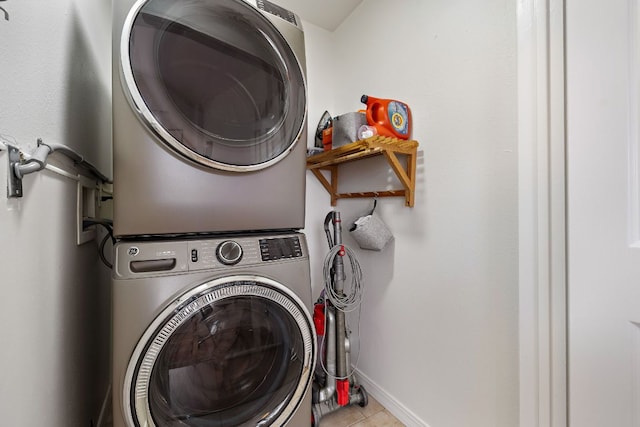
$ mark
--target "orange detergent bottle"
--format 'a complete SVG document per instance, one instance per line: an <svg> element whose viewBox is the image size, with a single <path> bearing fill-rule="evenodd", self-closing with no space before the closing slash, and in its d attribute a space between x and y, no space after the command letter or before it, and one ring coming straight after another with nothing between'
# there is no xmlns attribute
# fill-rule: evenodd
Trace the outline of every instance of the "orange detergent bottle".
<svg viewBox="0 0 640 427"><path fill-rule="evenodd" d="M408 140L411 136L412 122L410 109L407 104L395 100L375 98L364 94L361 98L361 102L367 105L366 115L368 124L375 127L378 134L385 136Z"/></svg>

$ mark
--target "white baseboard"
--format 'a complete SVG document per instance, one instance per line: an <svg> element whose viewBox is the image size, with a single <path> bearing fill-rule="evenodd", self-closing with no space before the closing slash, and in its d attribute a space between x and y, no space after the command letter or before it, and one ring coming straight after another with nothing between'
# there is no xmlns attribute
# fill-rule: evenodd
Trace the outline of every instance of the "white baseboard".
<svg viewBox="0 0 640 427"><path fill-rule="evenodd" d="M111 411L111 391L112 386L109 384L102 404L99 416L96 427L107 427L105 423L107 419L111 419L110 414L106 411Z"/></svg>
<svg viewBox="0 0 640 427"><path fill-rule="evenodd" d="M395 398L359 370L356 370L356 376L357 380L365 389L367 393L379 402L394 416L408 427L429 427L427 423L422 420L410 410L403 405Z"/></svg>

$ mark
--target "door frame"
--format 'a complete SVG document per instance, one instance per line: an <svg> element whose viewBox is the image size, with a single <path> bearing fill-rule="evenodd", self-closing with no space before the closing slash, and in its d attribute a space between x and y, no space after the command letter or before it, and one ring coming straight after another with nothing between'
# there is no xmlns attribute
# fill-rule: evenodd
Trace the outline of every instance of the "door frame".
<svg viewBox="0 0 640 427"><path fill-rule="evenodd" d="M564 0L520 0L517 5L518 63L518 135L519 273L520 427L564 427L568 425L567 372L567 279L566 244L565 88Z"/></svg>

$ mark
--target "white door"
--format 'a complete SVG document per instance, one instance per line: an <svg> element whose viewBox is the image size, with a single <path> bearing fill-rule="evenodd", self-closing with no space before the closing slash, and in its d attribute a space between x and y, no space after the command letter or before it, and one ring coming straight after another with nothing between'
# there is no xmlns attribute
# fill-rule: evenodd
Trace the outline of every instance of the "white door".
<svg viewBox="0 0 640 427"><path fill-rule="evenodd" d="M638 114L640 69L637 62L638 20L637 0L566 0L567 129L568 253L568 321L569 425L573 427L621 427L640 426L640 309L640 212L637 205L640 189L640 176L638 168L638 129L640 121Z"/></svg>

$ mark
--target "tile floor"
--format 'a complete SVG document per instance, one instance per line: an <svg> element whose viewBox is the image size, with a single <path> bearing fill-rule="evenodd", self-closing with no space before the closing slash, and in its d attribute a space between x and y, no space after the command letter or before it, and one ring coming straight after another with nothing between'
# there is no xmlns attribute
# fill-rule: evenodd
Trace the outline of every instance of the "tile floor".
<svg viewBox="0 0 640 427"><path fill-rule="evenodd" d="M356 405L343 408L324 417L320 423L320 427L403 427L404 425L386 410L382 405L369 395L369 402L367 406L363 408ZM105 421L103 427L112 427L111 408L109 406Z"/></svg>
<svg viewBox="0 0 640 427"><path fill-rule="evenodd" d="M369 401L367 406L363 408L357 405L346 407L341 409L322 418L320 422L320 427L403 427L403 424L386 410L381 404L369 395Z"/></svg>

